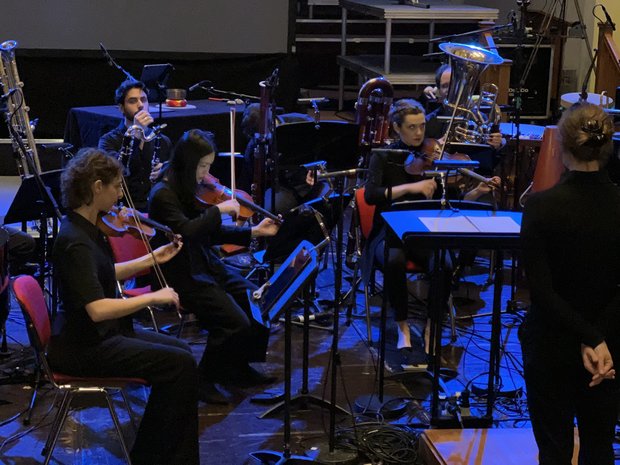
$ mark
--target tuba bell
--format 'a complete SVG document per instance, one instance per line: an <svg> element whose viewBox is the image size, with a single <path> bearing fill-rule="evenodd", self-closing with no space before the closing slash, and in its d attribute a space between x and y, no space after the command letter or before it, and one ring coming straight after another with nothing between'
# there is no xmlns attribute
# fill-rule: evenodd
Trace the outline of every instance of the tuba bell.
<svg viewBox="0 0 620 465"><path fill-rule="evenodd" d="M497 87L493 84L483 86L481 94L476 101L473 96L482 72L490 65L499 65L505 61L497 54L478 46L453 43L442 43L438 47L450 57L451 77L449 91L444 103L453 116L446 135L446 140L453 142L466 143L484 143L492 125L496 124L499 116L496 110ZM485 115L481 108L490 108L489 114Z"/></svg>

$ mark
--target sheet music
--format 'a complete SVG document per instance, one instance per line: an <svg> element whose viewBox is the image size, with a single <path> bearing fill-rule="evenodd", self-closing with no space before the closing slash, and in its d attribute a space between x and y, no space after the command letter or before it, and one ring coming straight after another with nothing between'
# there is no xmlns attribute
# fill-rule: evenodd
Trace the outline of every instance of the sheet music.
<svg viewBox="0 0 620 465"><path fill-rule="evenodd" d="M479 232L492 233L520 233L520 226L515 222L513 218L506 216L492 216L488 217L476 216L465 216L476 228Z"/></svg>
<svg viewBox="0 0 620 465"><path fill-rule="evenodd" d="M475 233L479 230L464 216L459 215L451 217L419 217L419 219L425 226L429 232L439 232L446 233L444 232L463 233Z"/></svg>

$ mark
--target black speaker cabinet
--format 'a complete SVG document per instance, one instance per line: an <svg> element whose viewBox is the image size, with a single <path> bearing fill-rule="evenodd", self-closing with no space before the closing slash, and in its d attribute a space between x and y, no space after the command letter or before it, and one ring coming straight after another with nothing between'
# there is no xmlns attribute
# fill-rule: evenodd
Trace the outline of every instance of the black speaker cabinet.
<svg viewBox="0 0 620 465"><path fill-rule="evenodd" d="M550 115L550 102L552 86L553 60L554 55L553 45L545 44L540 46L525 82L521 89L522 97L522 118L531 119L547 119ZM515 67L517 45L512 44L498 44L498 51L503 58L512 60L509 94L509 101L512 102L516 88L522 78L522 72L518 72L516 65ZM521 52L523 64L521 68L525 70L525 66L533 52L533 45L527 44L522 47Z"/></svg>

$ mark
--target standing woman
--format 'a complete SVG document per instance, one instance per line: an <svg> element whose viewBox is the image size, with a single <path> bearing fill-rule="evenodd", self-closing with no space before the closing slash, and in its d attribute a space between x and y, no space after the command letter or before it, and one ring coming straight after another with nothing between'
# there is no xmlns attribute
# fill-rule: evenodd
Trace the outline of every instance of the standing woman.
<svg viewBox="0 0 620 465"><path fill-rule="evenodd" d="M239 274L228 269L211 247L223 243L249 245L251 237L272 236L277 232L278 226L268 218L252 228L222 225L222 214L239 215L239 203L233 199L206 208L200 208L196 199L198 184L207 175L215 158L215 148L207 133L201 130L193 129L184 133L175 146L169 167L164 175L164 179L153 187L149 197L149 214L152 219L167 225L182 236L186 244L182 251L162 268L167 281L179 292L180 301L184 309L195 314L203 327L209 331L208 342L199 365L201 379L199 395L202 400L213 403L222 403L226 400L214 389L213 382L242 388L274 381L251 367L248 362L264 361L268 331L252 319L247 291L257 288ZM161 242L164 237L155 237Z"/></svg>
<svg viewBox="0 0 620 465"><path fill-rule="evenodd" d="M614 465L613 442L619 396L614 365L620 354L620 192L610 180L603 167L612 149L613 122L600 107L590 104L574 105L564 113L559 124L564 163L568 170L559 184L528 199L523 217L522 232L524 262L529 283L532 306L520 329L528 402L541 465L570 465L573 451L575 417L579 431L579 465Z"/></svg>
<svg viewBox="0 0 620 465"><path fill-rule="evenodd" d="M154 259L162 265L181 251L181 244L165 244L150 255L116 265L107 239L96 225L100 214L108 212L122 196L120 162L97 149L85 149L69 162L61 178L62 199L68 213L63 219L53 250L53 261L62 301L62 310L53 324L61 329L52 338L48 352L50 362L55 370L73 375L93 377L129 377L146 379L151 385L150 396L131 453L133 465L150 464L198 465L197 376L196 364L189 346L175 338L146 331L134 331L131 319L133 313L150 305L179 305L178 295L171 287L126 300L117 296L115 283L151 266Z"/></svg>

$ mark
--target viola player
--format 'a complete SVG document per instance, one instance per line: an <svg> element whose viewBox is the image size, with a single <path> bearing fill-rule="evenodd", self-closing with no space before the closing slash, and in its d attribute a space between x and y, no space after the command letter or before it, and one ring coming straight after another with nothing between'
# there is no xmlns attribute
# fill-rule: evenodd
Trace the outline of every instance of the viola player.
<svg viewBox="0 0 620 465"><path fill-rule="evenodd" d="M426 122L424 109L417 101L410 99L402 99L393 104L389 116L392 127L399 139L388 147L398 152L373 152L369 164L369 174L365 192L366 203L376 206L372 229L365 252L363 274L365 280L369 279L373 263L378 263L384 270L385 290L393 312L398 334L397 348L402 350L405 359L412 347L408 317L408 296L406 274L406 260L410 260L425 269L430 269L432 253L430 250L404 250L400 248L390 248L387 266L383 266L384 254L385 225L381 216L382 212L388 210L392 201L413 200L426 200L440 197L441 193L437 182L433 179L424 178L420 173L410 173L406 164L411 160L410 153L419 153L425 139ZM474 201L491 192L490 184L500 185L500 178L492 177L489 183L480 183L473 189L461 196L465 200ZM433 169L429 163L428 169Z"/></svg>
<svg viewBox="0 0 620 465"><path fill-rule="evenodd" d="M153 187L149 197L149 217L168 226L183 237L185 245L179 254L161 268L167 280L177 291L184 309L196 315L200 324L209 332L208 341L199 365L200 377L199 398L209 403L227 403L225 397L217 390L216 383L227 386L248 387L273 382L274 378L264 375L249 365L250 362L264 361L268 334L266 328L252 319L247 292L257 287L237 273L227 268L212 249L213 245L225 243L248 245L252 237L274 236L278 229L277 223L267 218L254 227L238 227L221 223L223 215L239 216L239 202L233 199L205 208L199 206L196 196L200 181L208 174L215 157L215 147L206 131L194 129L184 133L174 148L171 160L163 179ZM163 243L165 237L157 235L154 243Z"/></svg>
<svg viewBox="0 0 620 465"><path fill-rule="evenodd" d="M62 201L68 212L63 219L53 250L53 260L63 308L54 322L55 329L48 352L49 359L54 370L73 375L92 377L132 377L146 379L152 388L131 453L132 463L136 465L159 464L198 465L197 368L190 347L178 339L153 332L133 330L131 314L150 305L179 305L178 294L170 287L136 297L124 299L117 296L116 282L152 266L155 259L161 265L174 258L182 249L182 243L162 245L154 253L128 262L114 264L112 252L106 238L97 226L98 217L107 211L122 197L121 182L121 167L118 161L97 149L83 149L70 161L61 176Z"/></svg>

